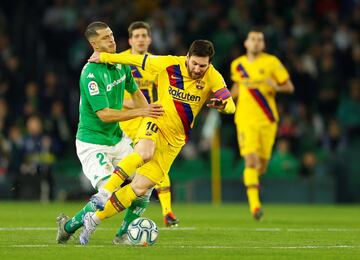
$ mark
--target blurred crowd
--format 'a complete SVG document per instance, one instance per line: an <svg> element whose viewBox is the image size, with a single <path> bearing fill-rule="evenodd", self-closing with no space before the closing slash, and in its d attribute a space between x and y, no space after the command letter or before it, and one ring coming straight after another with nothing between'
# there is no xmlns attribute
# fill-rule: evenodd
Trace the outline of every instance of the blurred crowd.
<svg viewBox="0 0 360 260"><path fill-rule="evenodd" d="M325 171L320 166L326 164L341 184L342 178L340 155L360 141L360 4L357 0L256 0L224 0L220 1L202 0L193 1L168 0L122 0L112 1L90 0L52 0L16 1L2 0L0 4L0 181L7 177L13 184L15 197L20 197L28 182L37 185L40 195L49 200L54 198L52 169L54 164L70 151L75 150L74 138L78 120L79 87L78 82L82 67L92 52L83 34L87 24L95 20L101 20L109 24L114 33L118 51L128 48L127 26L134 20L143 20L149 22L152 28L152 39L151 52L155 54L166 54L185 55L188 47L193 40L201 38L213 41L216 51L213 63L224 76L230 88L230 61L244 53L243 43L248 31L255 26L264 31L267 45L266 51L279 57L289 71L296 90L293 96L278 96L278 106L281 117L277 141L269 171L278 176L297 175L309 177ZM232 116L222 116L222 145L237 150L236 137ZM198 142L197 133L201 127L194 131L194 142ZM352 158L347 155L345 164ZM33 183L25 178L33 178ZM194 154L202 152L195 149Z"/></svg>

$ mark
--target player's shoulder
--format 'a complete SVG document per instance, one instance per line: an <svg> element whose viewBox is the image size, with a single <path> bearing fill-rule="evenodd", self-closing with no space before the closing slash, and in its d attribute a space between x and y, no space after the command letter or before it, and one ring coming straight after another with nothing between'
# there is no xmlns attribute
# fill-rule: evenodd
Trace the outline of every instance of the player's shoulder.
<svg viewBox="0 0 360 260"><path fill-rule="evenodd" d="M103 64L93 63L89 63L88 61L83 67L81 73L81 78L87 77L88 78L95 78L99 69L99 68L103 67Z"/></svg>
<svg viewBox="0 0 360 260"><path fill-rule="evenodd" d="M221 73L217 70L213 64L210 64L210 65L206 73L207 78L206 76L206 78L210 80L214 78L219 76L222 77Z"/></svg>
<svg viewBox="0 0 360 260"><path fill-rule="evenodd" d="M280 61L278 57L274 55L269 53L263 52L261 56L262 59L265 60L272 62L276 62Z"/></svg>
<svg viewBox="0 0 360 260"><path fill-rule="evenodd" d="M94 71L104 66L103 65L102 63L91 63L89 62L85 64L82 69L82 73L81 71L82 74L87 72L90 71Z"/></svg>

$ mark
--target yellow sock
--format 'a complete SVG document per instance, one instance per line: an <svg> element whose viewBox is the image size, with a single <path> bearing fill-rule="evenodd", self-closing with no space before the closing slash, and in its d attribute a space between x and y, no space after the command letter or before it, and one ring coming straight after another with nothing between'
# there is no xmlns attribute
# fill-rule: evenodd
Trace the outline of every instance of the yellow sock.
<svg viewBox="0 0 360 260"><path fill-rule="evenodd" d="M136 169L144 164L144 162L142 158L137 152L134 152L122 159L117 165L113 173L103 188L105 189L111 193L115 191L128 177L134 173Z"/></svg>
<svg viewBox="0 0 360 260"><path fill-rule="evenodd" d="M164 187L157 189L158 195L158 197L160 201L162 209L162 213L164 217L166 215L170 212L172 212L171 205L171 196L170 187Z"/></svg>
<svg viewBox="0 0 360 260"><path fill-rule="evenodd" d="M133 200L134 200L138 197L137 196L130 185L125 186L114 193L112 195L108 201L105 205L104 210L100 211L97 211L96 214L99 218L101 220L111 217L117 213L121 212L122 211L130 206Z"/></svg>
<svg viewBox="0 0 360 260"><path fill-rule="evenodd" d="M247 187L247 193L249 204L250 212L253 213L256 208L261 208L261 204L259 198L259 191L258 187L254 186L252 187Z"/></svg>
<svg viewBox="0 0 360 260"><path fill-rule="evenodd" d="M247 188L247 194L250 210L253 213L256 208L260 208L261 206L260 200L259 197L259 176L258 171L254 168L246 167L244 171L244 183Z"/></svg>

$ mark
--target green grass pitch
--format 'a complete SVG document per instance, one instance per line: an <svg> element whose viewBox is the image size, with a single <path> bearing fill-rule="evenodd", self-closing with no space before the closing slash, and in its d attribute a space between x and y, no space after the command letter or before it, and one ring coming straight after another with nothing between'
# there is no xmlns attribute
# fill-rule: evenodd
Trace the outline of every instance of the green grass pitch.
<svg viewBox="0 0 360 260"><path fill-rule="evenodd" d="M83 203L59 203L43 204L32 202L8 202L0 201L0 259L137 259L274 259L360 259L360 205L337 206L333 205L295 205L271 204L265 205L265 219L260 222L255 222L250 216L246 204L224 204L220 206L216 206L209 204L174 204L173 207L181 222L179 228L163 228L160 206L157 202L152 202L144 216L149 217L157 223L159 228L159 238L155 245L150 247L116 246L112 244L112 239L122 219L122 214L103 221L87 246L80 246L77 239L71 240L67 245L59 245L55 243L56 229L55 218L61 211L71 216L81 207Z"/></svg>

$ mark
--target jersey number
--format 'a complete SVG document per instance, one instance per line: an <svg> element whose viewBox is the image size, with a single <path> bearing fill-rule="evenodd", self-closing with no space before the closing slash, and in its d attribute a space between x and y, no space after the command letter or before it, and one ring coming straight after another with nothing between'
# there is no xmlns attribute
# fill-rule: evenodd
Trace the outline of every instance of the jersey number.
<svg viewBox="0 0 360 260"><path fill-rule="evenodd" d="M147 122L147 126L146 130L150 130L155 133L158 131L158 127L155 123L149 122Z"/></svg>
<svg viewBox="0 0 360 260"><path fill-rule="evenodd" d="M96 156L99 160L99 162L101 166L105 164L106 164L105 157L106 156L102 153L97 153Z"/></svg>

